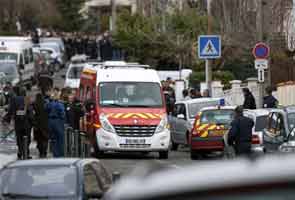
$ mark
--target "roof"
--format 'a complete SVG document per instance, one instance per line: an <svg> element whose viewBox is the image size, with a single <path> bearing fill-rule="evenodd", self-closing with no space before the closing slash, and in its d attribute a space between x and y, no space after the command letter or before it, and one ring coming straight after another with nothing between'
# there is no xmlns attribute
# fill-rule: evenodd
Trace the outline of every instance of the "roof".
<svg viewBox="0 0 295 200"><path fill-rule="evenodd" d="M199 98L195 99L185 100L177 101L176 104L182 103L187 104L191 104L205 102L215 101L219 101L223 98Z"/></svg>
<svg viewBox="0 0 295 200"><path fill-rule="evenodd" d="M83 72L91 71L92 73L96 71L97 77L97 85L101 82L155 82L160 84L160 80L156 71L156 70L148 68L148 66L144 65L140 65L137 63L127 63L123 61L106 61L108 62L100 63L98 62L93 65L90 63L85 67Z"/></svg>
<svg viewBox="0 0 295 200"><path fill-rule="evenodd" d="M81 161L81 159L75 158L72 158L68 159L45 159L29 160L17 161L9 164L5 167L24 167L41 166L53 166L62 165L60 166L68 165L72 165L78 162L79 161Z"/></svg>
<svg viewBox="0 0 295 200"><path fill-rule="evenodd" d="M202 191L210 189L228 188L232 189L243 185L265 183L271 183L275 181L295 181L295 156L290 154L285 154L283 155L273 155L255 160L237 159L233 160L205 161L178 169L173 169L155 173L148 176L123 178L114 186L110 192L112 195L112 199L126 199L130 200L150 197L171 194L180 194L186 192L193 192Z"/></svg>
<svg viewBox="0 0 295 200"><path fill-rule="evenodd" d="M223 110L235 110L236 107L234 106L209 106L211 107L206 107L201 109L202 113L203 111L216 110L216 109Z"/></svg>

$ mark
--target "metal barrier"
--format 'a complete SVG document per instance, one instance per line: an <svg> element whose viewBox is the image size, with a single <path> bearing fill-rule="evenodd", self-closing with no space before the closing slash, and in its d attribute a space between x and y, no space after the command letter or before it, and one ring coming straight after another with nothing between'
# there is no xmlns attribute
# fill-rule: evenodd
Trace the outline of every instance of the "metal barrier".
<svg viewBox="0 0 295 200"><path fill-rule="evenodd" d="M23 155L23 159L25 160L28 159L28 149L29 143L28 138L29 140L28 136L23 136L23 148L22 146L23 150L22 148Z"/></svg>
<svg viewBox="0 0 295 200"><path fill-rule="evenodd" d="M90 144L89 139L86 134L78 130L72 130L74 129L70 127L66 127L65 132L65 141L64 145L65 153L65 157L76 157L85 158L90 157Z"/></svg>

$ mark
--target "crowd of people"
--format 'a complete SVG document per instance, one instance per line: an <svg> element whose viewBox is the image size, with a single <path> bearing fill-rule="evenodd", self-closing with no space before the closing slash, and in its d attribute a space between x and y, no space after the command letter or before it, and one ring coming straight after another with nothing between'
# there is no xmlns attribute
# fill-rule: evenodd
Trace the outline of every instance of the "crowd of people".
<svg viewBox="0 0 295 200"><path fill-rule="evenodd" d="M29 146L31 142L31 134L33 130L34 141L35 139L40 158L47 158L48 143L50 144L52 149L53 157L64 157L64 130L65 124L69 124L69 126L79 128L79 120L84 112L83 107L75 97L71 89L65 88L61 90L58 88L54 88L43 92L37 93L34 100L27 93L26 88L19 86L14 86L9 93L9 102L8 111L3 120L3 123L10 123L13 119L18 149L18 159L25 159L25 155L31 156ZM24 145L24 136L28 137L28 145Z"/></svg>

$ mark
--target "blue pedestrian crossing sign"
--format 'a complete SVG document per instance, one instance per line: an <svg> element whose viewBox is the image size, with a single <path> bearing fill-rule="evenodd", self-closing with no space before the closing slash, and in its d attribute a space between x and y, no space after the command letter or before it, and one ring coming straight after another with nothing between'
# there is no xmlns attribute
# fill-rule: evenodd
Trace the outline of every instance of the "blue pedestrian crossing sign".
<svg viewBox="0 0 295 200"><path fill-rule="evenodd" d="M217 35L200 35L198 39L198 50L199 58L202 59L211 59L220 58L221 56L221 37Z"/></svg>

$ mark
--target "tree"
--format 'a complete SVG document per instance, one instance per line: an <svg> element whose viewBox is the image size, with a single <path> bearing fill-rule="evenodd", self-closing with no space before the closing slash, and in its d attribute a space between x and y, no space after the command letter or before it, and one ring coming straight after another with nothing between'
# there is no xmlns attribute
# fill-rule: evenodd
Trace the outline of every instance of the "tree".
<svg viewBox="0 0 295 200"><path fill-rule="evenodd" d="M115 44L126 51L128 55L128 59L132 61L136 61L156 66L165 65L173 66L177 68L180 61L184 66L191 67L196 60L196 57L194 49L198 35L203 34L206 29L206 17L200 15L192 9L190 9L185 12L176 11L171 13L165 12L165 18L161 13L148 18L139 13L132 15L128 12L124 12L119 16L118 21L117 31L114 37Z"/></svg>
<svg viewBox="0 0 295 200"><path fill-rule="evenodd" d="M62 22L61 20L61 25L64 29L64 31L78 31L82 28L83 20L82 13L81 15L80 11L85 2L85 0L56 0L56 4L61 16Z"/></svg>

